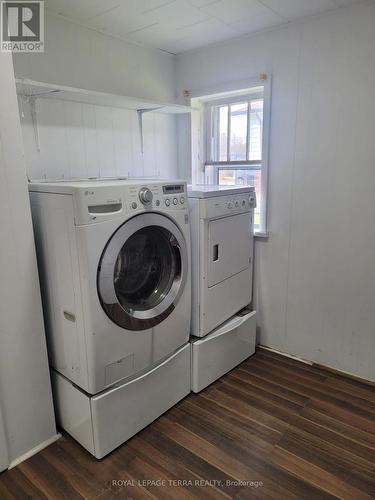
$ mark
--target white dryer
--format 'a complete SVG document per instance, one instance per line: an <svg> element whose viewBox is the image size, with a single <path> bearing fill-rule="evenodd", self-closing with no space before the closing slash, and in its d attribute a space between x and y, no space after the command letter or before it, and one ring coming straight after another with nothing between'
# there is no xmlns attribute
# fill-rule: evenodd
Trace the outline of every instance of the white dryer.
<svg viewBox="0 0 375 500"><path fill-rule="evenodd" d="M198 338L192 339L192 389L197 392L255 352L255 311L250 311L234 316L252 302L253 252L253 215L256 199L254 188L248 187L199 185L188 187L188 191L192 236L192 316L191 335Z"/></svg>
<svg viewBox="0 0 375 500"><path fill-rule="evenodd" d="M99 459L160 415L189 392L190 380L189 336L191 300L190 269L190 233L185 182L177 181L97 181L31 183L29 188L34 223L47 333L58 417L61 425Z"/></svg>

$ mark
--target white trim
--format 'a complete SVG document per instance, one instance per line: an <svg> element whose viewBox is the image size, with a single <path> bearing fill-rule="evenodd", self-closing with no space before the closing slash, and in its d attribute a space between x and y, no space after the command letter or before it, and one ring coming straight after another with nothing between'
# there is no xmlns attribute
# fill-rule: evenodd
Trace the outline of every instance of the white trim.
<svg viewBox="0 0 375 500"><path fill-rule="evenodd" d="M258 231L254 232L254 237L257 239L267 239L269 236L269 232L267 231Z"/></svg>
<svg viewBox="0 0 375 500"><path fill-rule="evenodd" d="M11 462L9 466L9 469L13 468L34 455L53 443L55 442L62 437L60 433L57 433L56 435L38 445L22 455Z"/></svg>
<svg viewBox="0 0 375 500"><path fill-rule="evenodd" d="M212 99L201 99L206 105L211 107L216 106L224 106L228 104L242 103L255 100L263 99L264 95L264 91L257 91L251 92L251 89L246 89L246 92L234 93L233 94L229 93L225 93L225 95L221 97L216 97ZM264 82L262 85L258 85L254 88L263 87L264 89Z"/></svg>
<svg viewBox="0 0 375 500"><path fill-rule="evenodd" d="M9 465L9 456L7 443L4 423L1 406L0 407L0 472L7 469Z"/></svg>
<svg viewBox="0 0 375 500"><path fill-rule="evenodd" d="M265 346L260 344L258 347L265 350L272 352L273 352L282 356L298 361L311 366L314 364L312 361L306 360L298 356L289 354L270 347Z"/></svg>
<svg viewBox="0 0 375 500"><path fill-rule="evenodd" d="M374 381L361 377L356 374L328 365L322 364L316 361L307 360L298 356L283 352L273 348L258 344L257 348L264 350L269 351L294 360L302 363L329 371L329 372L339 374L353 380L359 381L366 384L370 386L374 386Z"/></svg>
<svg viewBox="0 0 375 500"><path fill-rule="evenodd" d="M260 218L261 224L258 232L267 232L268 202L268 190L269 168L269 155L271 131L271 110L272 88L272 75L268 75L267 79L264 83L263 110L263 132L262 155L262 164L261 173L262 177L261 182L261 191L263 203L261 207Z"/></svg>
<svg viewBox="0 0 375 500"><path fill-rule="evenodd" d="M232 92L239 93L241 92L248 93L249 90L255 87L264 86L269 79L269 75L267 75L267 79L262 79L260 75L255 76L253 75L248 78L234 81L226 81L214 86L195 89L189 89L189 98L200 98L204 100L204 97L208 97L216 94Z"/></svg>
<svg viewBox="0 0 375 500"><path fill-rule="evenodd" d="M203 141L205 145L203 161L203 165L206 165L206 161L208 156L210 156L213 149L213 123L214 121L212 116L211 107L205 103L203 105L203 113L204 117L203 126L201 132L203 135Z"/></svg>

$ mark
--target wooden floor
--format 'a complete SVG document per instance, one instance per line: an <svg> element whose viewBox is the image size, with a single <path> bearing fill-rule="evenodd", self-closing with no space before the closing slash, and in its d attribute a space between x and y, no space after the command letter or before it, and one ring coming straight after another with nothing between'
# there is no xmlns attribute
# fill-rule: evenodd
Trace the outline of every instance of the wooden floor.
<svg viewBox="0 0 375 500"><path fill-rule="evenodd" d="M17 498L56 499L164 498L259 498L304 499L345 498L353 500L375 497L375 388L263 350L258 350L254 356L198 395L192 394L139 434L101 461L97 461L69 437L65 437L17 467L0 475L0 496L1 500Z"/></svg>

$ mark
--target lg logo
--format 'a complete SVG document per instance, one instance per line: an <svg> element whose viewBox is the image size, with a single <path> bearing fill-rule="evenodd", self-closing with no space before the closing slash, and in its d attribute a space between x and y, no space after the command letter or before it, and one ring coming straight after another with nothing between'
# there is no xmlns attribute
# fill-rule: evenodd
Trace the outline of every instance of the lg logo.
<svg viewBox="0 0 375 500"><path fill-rule="evenodd" d="M10 1L1 1L1 50L8 52L44 52L44 1L28 1L20 2L12 0Z"/></svg>

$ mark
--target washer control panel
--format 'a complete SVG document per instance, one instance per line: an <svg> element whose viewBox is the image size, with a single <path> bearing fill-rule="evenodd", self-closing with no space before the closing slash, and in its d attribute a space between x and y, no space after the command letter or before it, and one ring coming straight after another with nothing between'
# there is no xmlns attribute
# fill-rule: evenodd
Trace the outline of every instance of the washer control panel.
<svg viewBox="0 0 375 500"><path fill-rule="evenodd" d="M183 184L170 184L162 186L163 194L163 198L164 204L167 208L171 206L175 208L181 207L185 207L186 193L186 186Z"/></svg>
<svg viewBox="0 0 375 500"><path fill-rule="evenodd" d="M199 200L200 217L204 219L208 219L216 217L253 211L252 210L256 207L256 195L254 191L244 194L221 196L204 199Z"/></svg>
<svg viewBox="0 0 375 500"><path fill-rule="evenodd" d="M165 183L129 186L127 207L130 212L138 210L151 209L168 210L187 209L187 188L185 183Z"/></svg>
<svg viewBox="0 0 375 500"><path fill-rule="evenodd" d="M146 211L166 211L187 210L187 187L185 181L163 181L159 180L139 181L116 180L108 181L89 182L88 184L79 185L74 184L72 188L76 213L75 218L75 225L79 225L120 218L127 214L134 214Z"/></svg>

